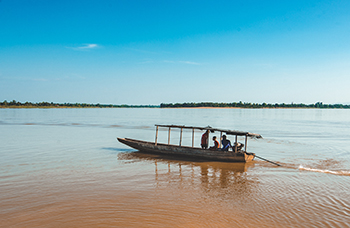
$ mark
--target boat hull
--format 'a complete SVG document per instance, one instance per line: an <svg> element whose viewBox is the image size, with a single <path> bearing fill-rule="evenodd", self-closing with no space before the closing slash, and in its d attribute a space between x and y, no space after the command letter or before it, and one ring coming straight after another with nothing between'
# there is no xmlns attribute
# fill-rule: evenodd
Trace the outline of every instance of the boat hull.
<svg viewBox="0 0 350 228"><path fill-rule="evenodd" d="M117 138L119 142L120 142L133 148L146 153L150 153L154 154L155 153L159 154L175 156L180 157L190 157L195 158L212 161L235 162L246 162L254 160L255 154L253 153L242 153L244 152L235 153L231 151L212 150L197 148L182 146L162 144L156 144L152 142L148 142L144 141L125 138Z"/></svg>

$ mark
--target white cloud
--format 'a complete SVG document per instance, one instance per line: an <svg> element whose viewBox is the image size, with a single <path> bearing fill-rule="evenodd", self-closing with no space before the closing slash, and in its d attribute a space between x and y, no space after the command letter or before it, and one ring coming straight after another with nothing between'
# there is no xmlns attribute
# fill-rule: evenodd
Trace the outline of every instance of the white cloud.
<svg viewBox="0 0 350 228"><path fill-rule="evenodd" d="M179 63L184 64L197 65L201 65L201 63L194 62L188 61L175 61L163 60L164 63Z"/></svg>
<svg viewBox="0 0 350 228"><path fill-rule="evenodd" d="M194 62L188 61L178 61L181 63L195 65L200 65L202 64Z"/></svg>
<svg viewBox="0 0 350 228"><path fill-rule="evenodd" d="M83 46L75 47L68 47L74 50L86 50L95 49L99 47L101 47L97 44L83 44Z"/></svg>

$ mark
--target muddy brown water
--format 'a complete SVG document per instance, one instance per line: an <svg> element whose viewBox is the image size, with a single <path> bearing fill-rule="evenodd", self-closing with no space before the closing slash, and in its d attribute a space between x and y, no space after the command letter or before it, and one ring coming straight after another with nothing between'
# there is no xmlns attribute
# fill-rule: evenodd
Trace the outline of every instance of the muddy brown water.
<svg viewBox="0 0 350 228"><path fill-rule="evenodd" d="M348 110L282 110L178 109L86 109L14 110L0 110L0 227L349 227L350 221L350 129L350 116ZM126 137L152 141L155 135L155 124L180 124L217 127L261 133L265 139L248 141L248 150L282 165L278 167L270 163L256 159L250 163L231 163L202 161L165 156L144 154L129 148L116 141L116 137ZM183 132L183 143L191 144L191 132ZM179 143L179 133L173 130L170 143ZM167 130L163 130L159 140L167 141ZM199 142L201 132L196 132L196 146Z"/></svg>

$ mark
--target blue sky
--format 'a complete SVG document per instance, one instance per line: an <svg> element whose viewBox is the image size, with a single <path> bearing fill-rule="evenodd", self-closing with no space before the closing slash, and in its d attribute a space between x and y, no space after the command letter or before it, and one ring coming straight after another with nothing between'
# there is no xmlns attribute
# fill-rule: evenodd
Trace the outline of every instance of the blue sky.
<svg viewBox="0 0 350 228"><path fill-rule="evenodd" d="M7 100L38 102L45 101L62 103L67 102L119 104L153 104L183 102L233 102L238 101L260 103L314 103L320 101L327 103L350 103L350 1L325 0L293 1L248 0L234 1L99 1L87 0L83 1L71 0L52 1L42 0L0 0L0 101Z"/></svg>

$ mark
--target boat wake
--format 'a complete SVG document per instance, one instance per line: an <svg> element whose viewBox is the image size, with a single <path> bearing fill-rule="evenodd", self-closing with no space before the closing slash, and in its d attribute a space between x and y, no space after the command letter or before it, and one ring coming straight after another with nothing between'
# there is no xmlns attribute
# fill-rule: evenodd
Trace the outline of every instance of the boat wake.
<svg viewBox="0 0 350 228"><path fill-rule="evenodd" d="M324 169L318 169L303 167L301 164L298 169L301 170L309 171L314 172L318 172L331 174L336 175L341 175L350 176L350 171L335 171Z"/></svg>

